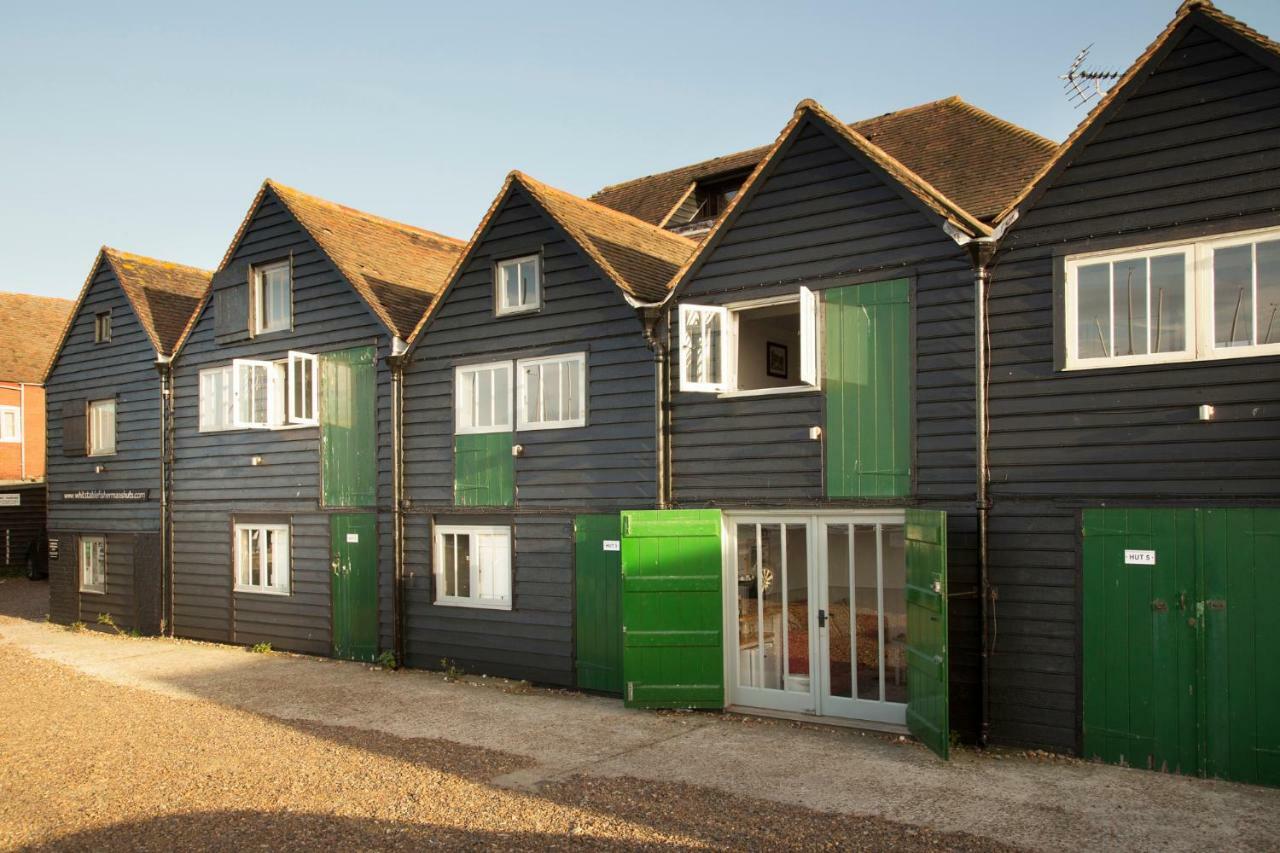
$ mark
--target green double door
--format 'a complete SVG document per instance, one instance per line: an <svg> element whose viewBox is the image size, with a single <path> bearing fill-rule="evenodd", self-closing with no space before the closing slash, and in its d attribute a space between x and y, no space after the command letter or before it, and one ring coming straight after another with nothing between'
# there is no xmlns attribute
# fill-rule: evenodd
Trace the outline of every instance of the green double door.
<svg viewBox="0 0 1280 853"><path fill-rule="evenodd" d="M1084 511L1083 736L1085 756L1118 764L1268 785L1280 785L1280 589L1280 509L1225 508L1221 509L1104 509Z"/></svg>

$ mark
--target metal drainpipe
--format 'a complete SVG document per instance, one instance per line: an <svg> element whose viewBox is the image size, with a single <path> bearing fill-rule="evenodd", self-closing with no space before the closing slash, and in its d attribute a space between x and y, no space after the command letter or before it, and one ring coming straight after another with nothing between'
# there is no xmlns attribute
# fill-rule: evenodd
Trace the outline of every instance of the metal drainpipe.
<svg viewBox="0 0 1280 853"><path fill-rule="evenodd" d="M667 467L668 443L667 439L668 353L665 337L654 335L655 369L655 402L656 430L657 500L659 509L666 509L669 505ZM655 326L662 322L660 316L655 321Z"/></svg>
<svg viewBox="0 0 1280 853"><path fill-rule="evenodd" d="M393 575L392 598L392 644L397 666L403 662L402 592L404 557L403 478L403 436L402 427L404 354L398 354L387 357L391 375L392 484L393 492Z"/></svg>
<svg viewBox="0 0 1280 853"><path fill-rule="evenodd" d="M174 599L173 562L171 550L170 519L171 461L172 443L170 429L172 421L172 365L170 360L162 357L156 363L160 381L160 538L161 571L162 635L173 636L173 615Z"/></svg>
<svg viewBox="0 0 1280 853"><path fill-rule="evenodd" d="M981 709L979 738L981 746L988 746L990 723L990 615L991 593L988 553L988 531L990 504L988 493L989 478L987 404L988 400L987 355L987 296L990 279L990 264L995 251L995 243L988 241L976 241L969 244L971 259L974 265L975 355L975 402L976 480L975 499L977 519L981 633Z"/></svg>

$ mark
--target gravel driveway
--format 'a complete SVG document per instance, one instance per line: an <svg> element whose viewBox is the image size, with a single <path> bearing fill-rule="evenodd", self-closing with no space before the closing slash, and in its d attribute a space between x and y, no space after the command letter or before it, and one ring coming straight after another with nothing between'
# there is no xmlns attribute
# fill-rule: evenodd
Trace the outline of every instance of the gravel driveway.
<svg viewBox="0 0 1280 853"><path fill-rule="evenodd" d="M1280 792L1065 761L980 757L970 751L946 765L913 744L843 731L711 714L659 714L628 711L613 701L489 680L450 683L434 673L377 671L366 666L285 655L254 655L233 647L75 632L42 622L44 584L0 580L0 760L0 847L7 849L169 849L353 847L363 849L443 847L776 848L897 850L1126 849L1275 849L1280 841Z"/></svg>

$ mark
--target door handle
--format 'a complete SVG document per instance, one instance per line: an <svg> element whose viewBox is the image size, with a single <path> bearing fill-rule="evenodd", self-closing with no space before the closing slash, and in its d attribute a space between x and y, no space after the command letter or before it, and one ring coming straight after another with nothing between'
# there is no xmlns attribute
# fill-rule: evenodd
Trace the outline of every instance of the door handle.
<svg viewBox="0 0 1280 853"><path fill-rule="evenodd" d="M820 629L826 627L827 617L825 610L819 608L818 613L818 625Z"/></svg>

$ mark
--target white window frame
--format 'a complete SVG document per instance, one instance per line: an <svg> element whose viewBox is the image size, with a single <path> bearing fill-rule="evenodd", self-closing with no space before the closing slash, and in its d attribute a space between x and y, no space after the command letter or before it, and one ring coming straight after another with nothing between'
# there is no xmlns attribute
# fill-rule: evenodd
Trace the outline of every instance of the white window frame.
<svg viewBox="0 0 1280 853"><path fill-rule="evenodd" d="M234 392L235 384L235 373L231 364L202 369L199 373L198 406L199 432L215 432L235 429L235 420L236 404ZM213 410L213 400L210 396L209 384L215 376L219 377L218 381L225 384L225 408L220 413Z"/></svg>
<svg viewBox="0 0 1280 853"><path fill-rule="evenodd" d="M274 425L272 415L277 405L276 398L279 393L278 369L276 362L247 359L237 359L232 362L232 371L233 427L237 429L269 429ZM242 408L242 402L247 390L251 393L252 379L246 387L246 379L258 371L263 371L266 385L265 410L259 414L255 411L249 413L250 417L245 417Z"/></svg>
<svg viewBox="0 0 1280 853"><path fill-rule="evenodd" d="M516 363L512 361L499 361L477 364L455 366L454 375L454 388L455 434L475 434L509 432L513 431L513 407ZM475 380L471 380L472 394L465 397L462 391L464 384L464 376L475 374L485 371L494 371L506 368L507 382L505 393L507 404L507 417L504 423L496 423L486 426L476 426L477 414L475 408L478 403L474 396ZM490 402L492 415L496 409L494 405L499 398L499 394L494 394Z"/></svg>
<svg viewBox="0 0 1280 853"><path fill-rule="evenodd" d="M436 605L501 610L511 610L514 578L511 539L512 528L508 526L442 525L437 524L433 533L433 570ZM444 537L463 535L471 537L469 548L471 559L469 582L470 596L445 596L445 571L457 571L457 566L444 566ZM480 537L501 541L491 541L487 549L488 553L502 556L502 563L498 568L505 572L505 596L484 598L480 596L481 550L477 545ZM455 546L455 562L457 550Z"/></svg>
<svg viewBox="0 0 1280 853"><path fill-rule="evenodd" d="M291 591L291 533L289 524L282 522L236 522L233 526L233 583L235 592L279 596L289 596ZM247 580L248 575L242 562L241 537L256 530L262 536L283 537L283 545L274 549L275 565L273 569L276 583L270 585L265 583L266 573L267 550L264 546L259 549L259 575L265 582L254 585Z"/></svg>
<svg viewBox="0 0 1280 853"><path fill-rule="evenodd" d="M820 386L820 359L821 345L820 302L815 292L806 287L800 287L795 295L745 301L719 306L684 304L679 305L680 385L681 391L711 393L726 397L771 395L812 391ZM797 302L800 325L800 383L795 385L743 390L738 389L738 313L746 310ZM717 315L721 320L720 383L690 379L688 360L685 356L690 340L688 320L696 314L709 318ZM708 348L703 346L703 376L709 371L711 355Z"/></svg>
<svg viewBox="0 0 1280 853"><path fill-rule="evenodd" d="M99 594L105 594L106 588L107 560L107 538L102 535L82 535L78 538L79 588L80 592Z"/></svg>
<svg viewBox="0 0 1280 853"><path fill-rule="evenodd" d="M541 259L539 254L535 254L500 260L495 265L495 316L505 316L538 311L542 306L543 287ZM519 266L532 261L534 270L533 274L534 292L532 300L513 305L507 303L506 290L504 276L507 269L514 267L518 275Z"/></svg>
<svg viewBox="0 0 1280 853"><path fill-rule="evenodd" d="M0 406L0 442L9 443L21 443L23 434L23 419L21 406ZM7 430L4 423L6 416L13 416L13 428L11 432Z"/></svg>
<svg viewBox="0 0 1280 853"><path fill-rule="evenodd" d="M293 321L293 290L292 265L290 260L283 260L253 267L251 295L254 335L259 335L291 330ZM265 314L266 274L283 268L286 274L286 288L288 292L287 313L284 318L278 318L271 324L267 324Z"/></svg>
<svg viewBox="0 0 1280 853"><path fill-rule="evenodd" d="M1253 252L1253 302L1254 343L1242 346L1218 347L1216 340L1215 285L1214 276L1214 254L1216 250L1251 244L1280 240L1280 227L1226 235L1204 240L1197 244L1200 254L1198 261L1198 278L1202 285L1197 291L1199 300L1198 313L1203 320L1198 340L1202 359L1225 359L1280 354L1280 339L1270 344L1257 343L1259 327L1263 320L1260 316L1257 301L1258 272L1256 246ZM1280 330L1280 321L1274 327Z"/></svg>
<svg viewBox="0 0 1280 853"><path fill-rule="evenodd" d="M584 427L586 423L589 390L587 385L586 352L573 353L521 359L516 362L517 394L517 429L522 431ZM528 390L525 372L528 367L540 368L549 364L576 365L579 386L579 410L575 417L553 420L529 420L527 416L528 408ZM540 380L539 389L543 388Z"/></svg>
<svg viewBox="0 0 1280 853"><path fill-rule="evenodd" d="M93 457L114 455L117 451L117 404L115 398L88 401L86 408L86 429L87 455ZM106 436L99 433L103 431L100 426L101 412L109 409L111 413L110 445L103 440Z"/></svg>
<svg viewBox="0 0 1280 853"><path fill-rule="evenodd" d="M1070 255L1065 258L1064 307L1061 329L1065 346L1064 370L1086 370L1143 365L1255 357L1280 354L1280 342L1232 347L1217 347L1215 338L1213 259L1215 250L1236 246L1280 239L1280 228L1265 228L1208 237L1195 240L1169 241L1119 249ZM1179 251L1185 252L1186 264L1185 348L1175 352L1089 358L1079 358L1078 323L1078 271L1081 267L1104 262L1113 264L1137 258L1171 254ZM1260 319L1256 303L1253 312L1256 327ZM1254 270L1256 298L1257 267L1255 262Z"/></svg>
<svg viewBox="0 0 1280 853"><path fill-rule="evenodd" d="M289 351L287 359L286 412L286 422L291 425L304 426L317 426L319 422L319 395L320 373L319 356L305 352ZM296 405L299 399L296 389L299 382L305 381L309 377L311 391L302 398L309 404L310 412L298 412Z"/></svg>

